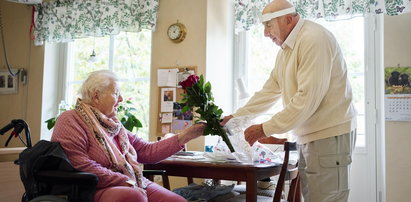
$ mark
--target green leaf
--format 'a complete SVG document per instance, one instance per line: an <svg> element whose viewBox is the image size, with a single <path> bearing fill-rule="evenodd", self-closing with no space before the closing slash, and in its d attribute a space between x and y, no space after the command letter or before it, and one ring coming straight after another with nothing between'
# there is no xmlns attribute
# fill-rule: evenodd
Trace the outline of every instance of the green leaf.
<svg viewBox="0 0 411 202"><path fill-rule="evenodd" d="M183 112L183 113L189 111L190 109L191 108L187 105L185 106L180 110Z"/></svg>
<svg viewBox="0 0 411 202"><path fill-rule="evenodd" d="M143 126L139 119L136 118L134 121L134 123L135 127L140 128L144 127Z"/></svg>
<svg viewBox="0 0 411 202"><path fill-rule="evenodd" d="M212 134L212 130L208 127L207 127L204 129L203 136L208 136L206 135Z"/></svg>
<svg viewBox="0 0 411 202"><path fill-rule="evenodd" d="M210 82L207 82L204 87L204 90L207 94L211 92L211 86Z"/></svg>
<svg viewBox="0 0 411 202"><path fill-rule="evenodd" d="M117 110L119 111L117 112L124 111L124 108L121 104L120 106L118 106Z"/></svg>
<svg viewBox="0 0 411 202"><path fill-rule="evenodd" d="M223 110L222 109L218 109L216 113L217 117L219 117L220 118L223 113Z"/></svg>
<svg viewBox="0 0 411 202"><path fill-rule="evenodd" d="M52 118L51 118L45 121L46 124L47 122L47 127L49 130L53 128L56 122L56 118L54 117Z"/></svg>
<svg viewBox="0 0 411 202"><path fill-rule="evenodd" d="M134 127L132 120L133 119L127 119L124 125L124 126L127 130L132 131Z"/></svg>

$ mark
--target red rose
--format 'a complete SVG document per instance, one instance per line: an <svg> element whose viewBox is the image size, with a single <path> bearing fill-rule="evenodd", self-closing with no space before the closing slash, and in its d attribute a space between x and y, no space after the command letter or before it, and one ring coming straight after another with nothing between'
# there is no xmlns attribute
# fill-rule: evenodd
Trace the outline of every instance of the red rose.
<svg viewBox="0 0 411 202"><path fill-rule="evenodd" d="M180 84L182 87L184 89L192 87L193 85L199 81L199 77L196 75L193 74L191 75L185 80L181 82L180 83Z"/></svg>

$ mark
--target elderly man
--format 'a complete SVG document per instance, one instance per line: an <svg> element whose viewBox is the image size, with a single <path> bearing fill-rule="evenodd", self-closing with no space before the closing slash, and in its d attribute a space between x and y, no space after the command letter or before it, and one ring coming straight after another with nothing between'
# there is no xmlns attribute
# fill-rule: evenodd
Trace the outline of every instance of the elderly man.
<svg viewBox="0 0 411 202"><path fill-rule="evenodd" d="M352 103L352 92L347 76L346 64L339 46L333 34L320 25L310 21L301 19L292 4L284 0L274 0L265 7L262 13L262 21L264 25L264 35L270 39L281 48L277 56L275 66L262 89L253 96L245 106L237 110L234 114L225 117L221 124L223 125L233 117L262 113L269 109L281 97L283 101L283 110L274 115L271 119L263 123L250 126L244 132L245 138L251 145L259 139L274 134L280 134L292 130L297 139L299 147L299 168L301 179L303 195L306 202L337 201L347 201L349 193L348 181L349 167L351 163L351 154L355 143L356 129L355 110Z"/></svg>

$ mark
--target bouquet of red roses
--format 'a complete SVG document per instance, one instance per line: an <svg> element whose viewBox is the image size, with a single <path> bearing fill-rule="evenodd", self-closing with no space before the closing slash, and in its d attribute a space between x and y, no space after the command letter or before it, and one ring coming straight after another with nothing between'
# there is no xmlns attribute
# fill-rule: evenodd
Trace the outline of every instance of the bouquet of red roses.
<svg viewBox="0 0 411 202"><path fill-rule="evenodd" d="M208 82L204 84L204 79L202 75L199 77L195 75L191 75L185 80L179 83L185 91L183 98L181 102L186 105L182 108L182 112L185 112L189 110L194 107L198 108L195 110L200 116L196 122L203 120L206 121L206 127L204 131L204 136L209 135L217 135L221 136L223 140L227 145L231 152L234 152L234 149L227 135L227 133L220 124L221 116L223 112L219 107L214 104L214 99L211 92L211 84Z"/></svg>

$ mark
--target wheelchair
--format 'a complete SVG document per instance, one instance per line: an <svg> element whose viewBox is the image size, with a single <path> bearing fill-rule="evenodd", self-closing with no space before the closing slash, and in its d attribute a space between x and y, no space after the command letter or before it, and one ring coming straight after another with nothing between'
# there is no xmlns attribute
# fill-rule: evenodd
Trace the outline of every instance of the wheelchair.
<svg viewBox="0 0 411 202"><path fill-rule="evenodd" d="M19 157L14 163L19 165L20 173L20 177L25 189L25 192L22 197L22 202L92 202L98 181L98 177L94 173L82 172L73 168L63 150L58 142L53 142L41 140L32 146L29 127L25 121L20 119L12 120L12 121L4 127L0 129L0 135L4 135L8 131L13 129L5 144L6 148L13 136L18 137L27 148L20 153ZM168 179L164 170L143 170L143 175L152 181L154 175L158 175L162 176L165 183L165 187L169 189ZM24 141L20 135L24 129L26 141Z"/></svg>
<svg viewBox="0 0 411 202"><path fill-rule="evenodd" d="M22 197L22 202L40 202L44 201L53 202L92 202L98 179L95 174L79 171L73 168L59 143L44 140L40 140L36 145L32 146L29 127L25 121L20 119L16 119L11 121L8 125L0 129L0 136L13 128L10 136L6 142L6 147L13 136L19 138L27 148L20 154L18 159L14 163L20 166L20 177L25 189L25 192ZM24 142L20 135L23 130L25 130L26 141Z"/></svg>

